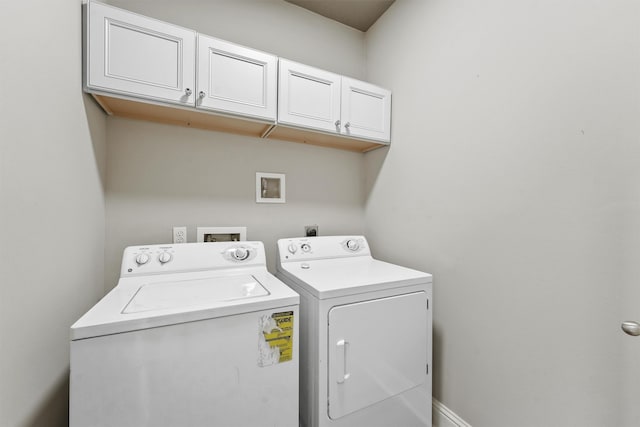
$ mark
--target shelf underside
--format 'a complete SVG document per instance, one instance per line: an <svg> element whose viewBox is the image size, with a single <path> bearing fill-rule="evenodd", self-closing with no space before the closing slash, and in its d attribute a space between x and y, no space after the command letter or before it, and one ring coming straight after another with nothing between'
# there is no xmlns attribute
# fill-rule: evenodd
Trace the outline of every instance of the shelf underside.
<svg viewBox="0 0 640 427"><path fill-rule="evenodd" d="M262 138L281 140L358 152L366 152L386 145L386 144L334 135L314 131L275 125L274 124L226 116L189 109L161 105L102 95L92 94L96 100L109 115L133 119L187 127L231 133Z"/></svg>
<svg viewBox="0 0 640 427"><path fill-rule="evenodd" d="M345 150L359 152L364 152L385 146L385 144L370 141L353 139L341 136L328 134L295 128L288 127L279 125L275 127L268 137L268 138L308 144Z"/></svg>
<svg viewBox="0 0 640 427"><path fill-rule="evenodd" d="M261 137L273 124L246 120L202 112L192 109L185 109L153 104L94 94L93 96L108 114L120 117L149 121L173 125L225 132L257 137Z"/></svg>

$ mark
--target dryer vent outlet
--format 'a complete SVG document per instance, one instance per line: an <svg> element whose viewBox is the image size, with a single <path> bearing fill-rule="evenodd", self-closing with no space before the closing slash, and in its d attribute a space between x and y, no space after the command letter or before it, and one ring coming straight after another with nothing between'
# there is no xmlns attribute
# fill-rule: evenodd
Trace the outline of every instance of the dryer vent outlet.
<svg viewBox="0 0 640 427"><path fill-rule="evenodd" d="M313 237L318 236L318 225L311 225L309 226L305 226L305 236L308 237Z"/></svg>

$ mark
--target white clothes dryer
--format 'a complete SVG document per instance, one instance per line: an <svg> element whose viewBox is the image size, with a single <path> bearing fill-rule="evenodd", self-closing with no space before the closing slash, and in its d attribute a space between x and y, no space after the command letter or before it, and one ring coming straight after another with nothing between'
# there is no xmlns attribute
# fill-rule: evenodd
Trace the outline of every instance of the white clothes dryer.
<svg viewBox="0 0 640 427"><path fill-rule="evenodd" d="M132 427L273 426L298 427L298 348L299 296L274 276L267 272L264 247L261 242L221 242L127 247L124 252L120 279L118 285L71 327L70 394L70 427Z"/></svg>
<svg viewBox="0 0 640 427"><path fill-rule="evenodd" d="M301 295L301 325L300 416L303 427L348 427L431 426L432 411L431 386L432 332L432 275L374 259L364 236L318 237L282 239L278 241L277 276Z"/></svg>

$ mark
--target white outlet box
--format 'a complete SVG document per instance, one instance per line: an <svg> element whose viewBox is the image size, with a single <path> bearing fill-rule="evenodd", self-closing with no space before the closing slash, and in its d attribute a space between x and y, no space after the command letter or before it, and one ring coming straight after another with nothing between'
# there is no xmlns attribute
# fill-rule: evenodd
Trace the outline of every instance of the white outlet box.
<svg viewBox="0 0 640 427"><path fill-rule="evenodd" d="M173 242L174 244L178 244L187 243L187 228L188 227L185 226L181 227L173 227Z"/></svg>

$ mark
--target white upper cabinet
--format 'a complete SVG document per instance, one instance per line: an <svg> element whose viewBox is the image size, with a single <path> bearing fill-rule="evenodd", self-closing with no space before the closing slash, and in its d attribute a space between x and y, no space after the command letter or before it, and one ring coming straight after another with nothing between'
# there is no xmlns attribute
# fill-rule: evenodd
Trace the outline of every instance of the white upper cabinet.
<svg viewBox="0 0 640 427"><path fill-rule="evenodd" d="M278 123L305 128L316 129L349 137L370 139L385 142L390 142L391 102L391 92L371 84L280 58L279 78Z"/></svg>
<svg viewBox="0 0 640 427"><path fill-rule="evenodd" d="M341 121L343 133L353 137L360 137L390 142L391 107L391 92L387 90L368 83L346 77L342 77L342 92Z"/></svg>
<svg viewBox="0 0 640 427"><path fill-rule="evenodd" d="M98 2L90 0L84 6L84 67L83 74L84 90L90 93L108 114L125 117L273 139L278 139L363 152L390 142L391 92L373 85L201 34L194 31Z"/></svg>
<svg viewBox="0 0 640 427"><path fill-rule="evenodd" d="M190 30L99 3L89 1L86 6L85 61L85 82L87 90L121 94L128 96L186 105L195 105L195 61L196 33Z"/></svg>
<svg viewBox="0 0 640 427"><path fill-rule="evenodd" d="M197 98L196 106L200 108L270 120L275 122L277 109L277 57L272 55L199 34L198 39L197 74Z"/></svg>
<svg viewBox="0 0 640 427"><path fill-rule="evenodd" d="M279 70L278 123L317 129L332 132L340 132L340 100L341 76L336 74L305 65L296 63L285 59L279 59Z"/></svg>

